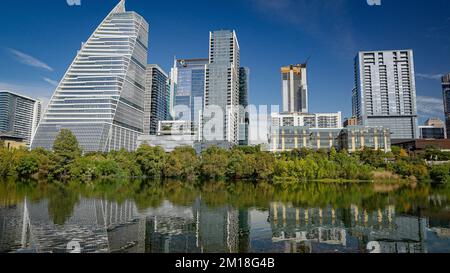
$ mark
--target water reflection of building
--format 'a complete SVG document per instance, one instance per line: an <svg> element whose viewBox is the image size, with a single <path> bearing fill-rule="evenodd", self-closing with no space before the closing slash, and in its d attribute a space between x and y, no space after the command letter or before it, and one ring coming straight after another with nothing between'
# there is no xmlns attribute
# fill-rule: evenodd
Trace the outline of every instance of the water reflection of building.
<svg viewBox="0 0 450 273"><path fill-rule="evenodd" d="M239 246L239 211L227 205L220 207L209 207L200 199L198 199L194 206L196 212L198 235L198 245L202 252L209 252L234 253L238 252Z"/></svg>
<svg viewBox="0 0 450 273"><path fill-rule="evenodd" d="M133 201L125 201L120 203L97 199L80 199L68 210L58 211L51 200L44 199L38 202L31 202L25 199L21 204L0 209L0 252L12 251L67 252L67 244L73 240L80 243L80 252L185 253L238 252L267 251L267 247L273 247L272 251L298 252L333 252L337 251L398 253L405 252L426 252L427 228L441 238L448 238L450 228L448 218L433 213L438 213L449 216L444 212L439 212L423 210L412 213L432 219L428 221L421 217L396 214L394 206L369 211L355 205L341 209L335 209L331 207L317 208L303 208L281 203L271 203L268 211L260 211L258 215L252 214L246 209L240 210L228 205L215 207L208 205L199 197L192 205L178 206L166 201L158 207L139 211ZM61 223L55 225L55 218L64 219ZM250 245L252 239L256 244ZM252 224L252 234L249 233Z"/></svg>
<svg viewBox="0 0 450 273"><path fill-rule="evenodd" d="M13 206L2 208L0 206L0 253L10 252L15 249L20 248L21 244L21 235L19 231L19 227L21 226L22 218L22 213L23 209L21 205L13 205Z"/></svg>
<svg viewBox="0 0 450 273"><path fill-rule="evenodd" d="M246 252L250 250L249 223L249 215L247 210L240 211L229 206L215 207L209 207L199 197L192 206L175 206L169 202L164 202L160 207L153 209L149 209L140 212L140 221L145 223L143 227L145 231L141 233L142 239L145 243L145 252L150 253L227 253ZM121 242L122 248L115 247L111 247L112 251L135 252L132 244L125 242ZM137 231L133 225L127 225L119 228L123 230L122 232L128 234L135 234ZM111 245L111 240L117 242L116 236L122 238L122 235L108 232ZM125 246L129 246L128 250Z"/></svg>
<svg viewBox="0 0 450 273"><path fill-rule="evenodd" d="M426 252L425 241L426 220L418 217L395 215L395 208L391 206L370 212L357 206L352 206L347 209L335 209L331 207L323 208L298 208L280 203L272 203L269 212L269 218L273 235L272 239L273 243L285 242L286 252L314 252L314 247L326 246L338 249L342 247L349 249L353 247L365 251L368 242L376 242L380 245L382 253L401 252ZM356 237L359 245L349 245L349 237Z"/></svg>
<svg viewBox="0 0 450 273"><path fill-rule="evenodd" d="M0 251L22 251L45 252L68 252L68 243L75 242L79 247L79 251L84 253L97 252L107 252L111 250L110 246L114 246L114 240L110 240L109 236L109 232L113 234L115 229L119 226L134 222L138 213L134 203L127 201L121 204L102 200L90 199L80 199L73 208L64 208L52 206L47 198L37 202L31 202L25 199L21 204L8 209L3 209L0 213L2 221L10 223L5 230L11 234L6 234L0 229ZM64 223L57 223L57 218L62 218ZM2 242L7 237L8 243Z"/></svg>
<svg viewBox="0 0 450 273"><path fill-rule="evenodd" d="M197 240L196 221L192 207L177 207L168 202L164 202L161 207L154 209L149 209L143 212L146 222L146 253L195 253L200 252L197 246Z"/></svg>

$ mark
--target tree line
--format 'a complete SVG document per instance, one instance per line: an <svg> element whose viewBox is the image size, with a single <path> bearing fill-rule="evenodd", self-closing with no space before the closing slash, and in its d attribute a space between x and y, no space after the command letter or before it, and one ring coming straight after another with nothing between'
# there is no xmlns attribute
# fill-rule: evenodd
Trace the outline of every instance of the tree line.
<svg viewBox="0 0 450 273"><path fill-rule="evenodd" d="M162 148L143 145L134 152L123 150L106 153L83 153L76 138L70 130L61 130L54 143L52 152L39 148L30 151L26 149L8 150L0 142L0 180L14 179L18 180L61 181L59 182L78 181L83 183L106 179L179 179L187 181L237 180L260 181L269 181L275 183L283 183L318 180L398 180L407 179L417 181L425 181L450 182L450 163L429 167L425 160L439 151L429 149L423 156L411 156L405 151L396 147L389 153L367 149L362 151L350 154L346 151L324 150L315 151L303 149L275 154L263 151L258 147L243 147L237 146L229 150L212 147L198 155L192 147L180 147L167 154Z"/></svg>

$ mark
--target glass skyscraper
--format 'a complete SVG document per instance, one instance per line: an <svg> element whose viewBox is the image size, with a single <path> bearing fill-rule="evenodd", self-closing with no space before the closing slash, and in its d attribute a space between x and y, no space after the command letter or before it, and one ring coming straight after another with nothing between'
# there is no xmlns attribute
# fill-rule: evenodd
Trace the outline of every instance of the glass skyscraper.
<svg viewBox="0 0 450 273"><path fill-rule="evenodd" d="M217 107L221 109L223 113L223 122L220 124L215 124L214 129L210 128L203 128L203 136L204 140L209 142L214 141L222 142L226 145L231 144L238 144L239 132L239 80L240 58L240 49L237 37L235 31L229 30L210 31L209 62L206 69L205 92L205 113L208 109L214 112L213 107ZM210 121L211 116L204 116L204 125Z"/></svg>
<svg viewBox="0 0 450 273"><path fill-rule="evenodd" d="M418 138L418 128L414 63L413 54L413 50L396 50L392 51L382 51L360 52L355 59L355 87L353 91L353 115L358 118L358 123L365 126L384 127L389 128L392 134L392 139L414 139Z"/></svg>
<svg viewBox="0 0 450 273"><path fill-rule="evenodd" d="M248 105L249 87L249 82L250 72L249 68L241 67L239 71L239 103L240 107L239 118L239 145L244 146L249 145L249 121L250 119L249 114L246 110Z"/></svg>
<svg viewBox="0 0 450 273"><path fill-rule="evenodd" d="M192 121L194 125L199 126L200 114L204 108L205 79L206 66L210 60L206 59L179 59L175 61L172 71L173 92L173 109L176 109L181 106L190 108L190 115L181 117L174 112L174 118L177 120L182 119L180 120Z"/></svg>
<svg viewBox="0 0 450 273"><path fill-rule="evenodd" d="M442 78L443 95L444 103L444 107L446 122L446 134L447 138L450 138L450 73L449 73Z"/></svg>
<svg viewBox="0 0 450 273"><path fill-rule="evenodd" d="M283 111L283 112L288 113L294 113L298 112L303 113L308 113L308 96L307 73L307 64L299 64L297 65L292 65L281 68L282 78Z"/></svg>
<svg viewBox="0 0 450 273"><path fill-rule="evenodd" d="M137 137L144 132L144 105L145 77L148 47L148 32L149 26L145 19L136 13L125 11L125 0L122 0L108 15L78 52L76 57L56 89L40 124L32 144L32 148L41 147L51 150L55 139L61 129L70 129L75 135L84 151L106 151L122 149L135 150Z"/></svg>
<svg viewBox="0 0 450 273"><path fill-rule="evenodd" d="M25 96L8 91L0 91L0 133L16 137L23 138L27 145L29 145L40 120L41 116L42 106L42 102Z"/></svg>
<svg viewBox="0 0 450 273"><path fill-rule="evenodd" d="M147 66L146 74L144 115L144 135L155 135L158 129L158 125L159 121L166 121L170 116L170 87L168 75L157 65L151 64Z"/></svg>

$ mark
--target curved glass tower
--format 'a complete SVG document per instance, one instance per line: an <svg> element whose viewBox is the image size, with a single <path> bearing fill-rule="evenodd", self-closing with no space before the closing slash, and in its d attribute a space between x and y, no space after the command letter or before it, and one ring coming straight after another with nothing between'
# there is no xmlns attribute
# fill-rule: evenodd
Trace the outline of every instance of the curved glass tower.
<svg viewBox="0 0 450 273"><path fill-rule="evenodd" d="M52 97L45 114L39 125L31 148L42 147L51 151L55 139L61 129L70 129L76 136L84 151L106 151L122 149L135 150L137 137L143 133L145 79L148 45L148 33L149 25L141 16L134 12L126 12L125 7L125 1L122 0L109 14L82 47L57 88Z"/></svg>

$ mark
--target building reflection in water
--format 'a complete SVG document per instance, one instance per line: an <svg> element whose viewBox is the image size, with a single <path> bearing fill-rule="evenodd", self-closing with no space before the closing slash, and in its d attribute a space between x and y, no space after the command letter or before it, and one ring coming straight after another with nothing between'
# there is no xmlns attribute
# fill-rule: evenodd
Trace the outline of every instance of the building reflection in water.
<svg viewBox="0 0 450 273"><path fill-rule="evenodd" d="M427 224L426 219L412 216L395 215L395 207L391 206L371 212L353 205L349 209L319 208L298 208L280 203L271 203L269 217L273 234L272 242L285 242L285 252L319 252L321 248L337 251L351 251L353 247L354 251L392 253L426 253L426 230ZM352 245L348 242L349 238L354 238L358 241ZM375 249L367 249L368 245L374 245Z"/></svg>
<svg viewBox="0 0 450 273"><path fill-rule="evenodd" d="M235 209L230 206L224 206L211 208L206 205L199 197L191 207L175 207L167 201L160 208L147 210L143 214L146 219L147 232L146 245L146 252L161 253L230 253L247 252L249 249L249 239L248 210L239 210Z"/></svg>
<svg viewBox="0 0 450 273"><path fill-rule="evenodd" d="M237 209L229 205L214 207L208 206L200 197L190 206L176 206L167 201L157 208L150 208L138 211L135 202L128 200L120 203L97 199L87 199L81 198L63 224L55 224L47 198L37 202L31 202L26 199L20 204L0 209L0 252L69 252L67 245L71 242L78 242L81 252L180 253L241 253L257 251L252 244L261 245L261 231L252 229L252 221L264 221L267 228L267 238L263 238L272 246L262 250L300 253L321 252L342 252L423 253L427 252L427 230L431 230L440 238L449 238L449 221L445 218L446 223L437 223L433 220L429 223L428 218L405 215L397 215L394 206L370 211L355 205L348 208L303 208L284 203L272 202L267 211L258 211L258 215L265 215L264 220L252 219L253 215L249 209ZM424 214L431 213L424 210Z"/></svg>

